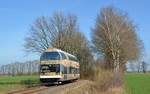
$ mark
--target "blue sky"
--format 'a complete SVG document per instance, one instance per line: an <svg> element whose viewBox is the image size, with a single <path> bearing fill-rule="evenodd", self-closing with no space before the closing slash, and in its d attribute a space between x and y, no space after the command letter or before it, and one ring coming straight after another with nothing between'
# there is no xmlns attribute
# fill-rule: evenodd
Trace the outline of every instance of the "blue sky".
<svg viewBox="0 0 150 94"><path fill-rule="evenodd" d="M58 11L66 13L72 13L77 15L78 17L78 23L80 24L80 28L81 30L88 38L89 40L90 35L90 31L91 29L94 25L97 13L99 13L100 9L103 7L110 5L114 5L114 6L123 10L129 13L130 18L134 21L135 24L138 24L139 27L137 31L138 34L143 41L145 46L146 54L147 54L144 58L145 61L149 62L150 60L150 46L149 42L150 38L149 36L150 34L149 30L150 24L150 4L149 6L150 2L149 0L0 0L0 65L7 64L16 61L21 61L32 60L40 57L33 55L28 56L24 53L23 49L24 39L25 37L28 33L29 27L37 17L44 16L50 16L56 11Z"/></svg>

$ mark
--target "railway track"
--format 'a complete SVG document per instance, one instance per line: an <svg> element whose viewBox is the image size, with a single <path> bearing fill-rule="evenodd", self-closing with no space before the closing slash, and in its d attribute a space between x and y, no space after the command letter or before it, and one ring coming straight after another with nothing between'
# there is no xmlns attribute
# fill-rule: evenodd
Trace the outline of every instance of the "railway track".
<svg viewBox="0 0 150 94"><path fill-rule="evenodd" d="M88 82L88 80L78 80L72 83L68 83L61 85L55 86L57 85L47 86L40 86L27 89L24 89L11 92L5 94L62 94L66 91L70 89L78 86L82 84L84 84Z"/></svg>

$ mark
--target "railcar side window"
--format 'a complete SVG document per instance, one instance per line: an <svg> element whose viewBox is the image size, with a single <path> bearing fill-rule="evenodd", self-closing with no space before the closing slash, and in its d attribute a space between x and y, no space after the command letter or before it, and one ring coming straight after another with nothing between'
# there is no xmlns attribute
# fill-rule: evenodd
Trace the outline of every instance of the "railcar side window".
<svg viewBox="0 0 150 94"><path fill-rule="evenodd" d="M73 61L77 61L76 62L78 61L76 57L69 55L68 54L69 59Z"/></svg>
<svg viewBox="0 0 150 94"><path fill-rule="evenodd" d="M62 57L62 60L66 59L66 57L64 53L60 52Z"/></svg>
<svg viewBox="0 0 150 94"><path fill-rule="evenodd" d="M60 72L60 64L57 64L56 67L56 73Z"/></svg>
<svg viewBox="0 0 150 94"><path fill-rule="evenodd" d="M64 66L64 74L67 74L67 67Z"/></svg>

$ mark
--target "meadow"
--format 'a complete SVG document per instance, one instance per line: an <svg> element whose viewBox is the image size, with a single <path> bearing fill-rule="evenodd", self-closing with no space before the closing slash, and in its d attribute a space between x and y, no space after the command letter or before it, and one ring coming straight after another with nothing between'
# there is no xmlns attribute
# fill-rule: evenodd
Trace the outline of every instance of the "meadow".
<svg viewBox="0 0 150 94"><path fill-rule="evenodd" d="M125 73L125 78L127 85L126 90L127 94L150 94L150 74L146 73L148 74L144 74L140 73L139 74L135 73L127 73L126 75Z"/></svg>
<svg viewBox="0 0 150 94"><path fill-rule="evenodd" d="M37 76L0 76L0 94L1 94L15 90L20 89L28 88L31 87L36 84L40 83L39 78L39 76L35 75Z"/></svg>

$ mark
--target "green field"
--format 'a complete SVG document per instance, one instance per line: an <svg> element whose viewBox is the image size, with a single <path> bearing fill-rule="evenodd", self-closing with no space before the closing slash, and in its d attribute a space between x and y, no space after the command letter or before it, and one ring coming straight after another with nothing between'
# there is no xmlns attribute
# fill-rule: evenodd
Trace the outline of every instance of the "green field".
<svg viewBox="0 0 150 94"><path fill-rule="evenodd" d="M126 94L150 94L150 74L137 74L129 73L125 75L125 79L127 83L126 91L129 92Z"/></svg>
<svg viewBox="0 0 150 94"><path fill-rule="evenodd" d="M32 86L34 84L40 83L39 78L39 76L0 76L0 94L1 94L11 91L18 89L26 88Z"/></svg>
<svg viewBox="0 0 150 94"><path fill-rule="evenodd" d="M19 84L23 82L23 81L27 81L31 80L33 83L37 83L39 80L39 76L10 76L2 77L4 76L1 77L0 75L0 84Z"/></svg>

